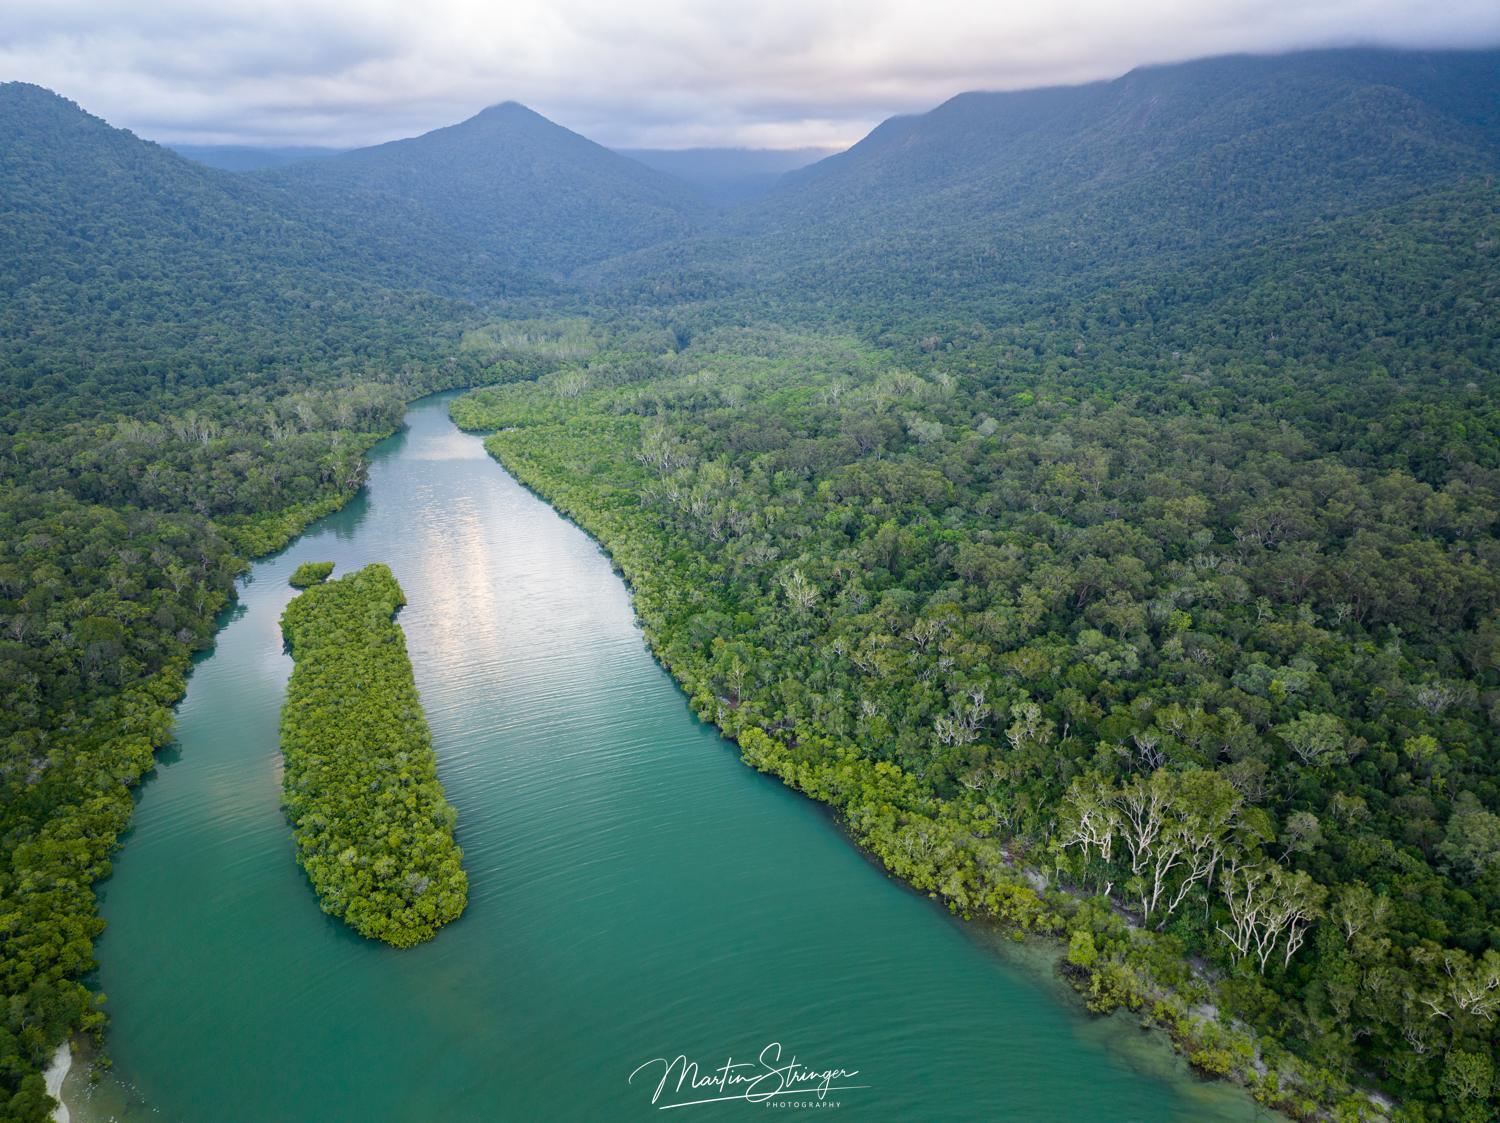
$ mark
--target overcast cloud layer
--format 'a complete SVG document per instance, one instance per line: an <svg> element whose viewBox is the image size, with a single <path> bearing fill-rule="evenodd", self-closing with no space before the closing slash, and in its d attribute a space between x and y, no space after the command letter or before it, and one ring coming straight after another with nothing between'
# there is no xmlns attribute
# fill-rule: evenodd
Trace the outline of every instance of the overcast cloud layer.
<svg viewBox="0 0 1500 1123"><path fill-rule="evenodd" d="M0 79L22 79L50 87L113 123L163 142L358 145L411 135L465 118L488 104L513 98L606 145L651 147L728 144L774 147L849 144L891 114L922 111L963 90L1016 88L1114 77L1138 65L1234 52L1364 44L1422 47L1492 46L1500 42L1500 2L1493 0L802 0L371 0L4 0L0 5Z"/></svg>

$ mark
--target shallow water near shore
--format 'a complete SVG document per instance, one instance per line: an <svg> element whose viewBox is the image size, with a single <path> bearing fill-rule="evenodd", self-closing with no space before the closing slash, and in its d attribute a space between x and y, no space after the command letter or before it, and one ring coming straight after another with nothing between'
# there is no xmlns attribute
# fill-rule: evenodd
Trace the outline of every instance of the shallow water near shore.
<svg viewBox="0 0 1500 1123"><path fill-rule="evenodd" d="M197 665L178 715L177 739L140 792L135 821L101 894L108 930L98 943L99 985L109 996L111 1073L94 1089L76 1064L65 1089L75 1120L231 1121L645 1119L666 1104L721 1095L668 1088L652 1103L663 1061L683 1055L707 1070L755 1058L773 1041L806 1068L854 1070L827 1099L845 1119L1183 1121L1231 1123L1262 1117L1240 1090L1197 1081L1159 1040L1083 1014L1039 967L996 952L991 937L888 878L854 849L821 808L739 763L735 750L692 716L681 693L646 651L623 585L595 544L513 480L446 417L447 394L414 405L405 431L377 446L366 491L277 556L255 565L214 651ZM469 910L431 942L403 952L361 938L319 910L279 807L278 715L290 667L277 626L295 566L332 559L339 575L376 560L391 565L410 602L400 613L470 881ZM684 1108L686 1118L737 1119L768 1107L739 1100ZM771 1101L784 1107L817 1101L809 1093Z"/></svg>

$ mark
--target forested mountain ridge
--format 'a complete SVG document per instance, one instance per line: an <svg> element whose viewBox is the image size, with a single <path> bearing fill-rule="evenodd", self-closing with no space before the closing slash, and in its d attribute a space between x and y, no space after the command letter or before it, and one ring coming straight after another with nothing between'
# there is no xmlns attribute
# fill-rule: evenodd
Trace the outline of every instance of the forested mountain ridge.
<svg viewBox="0 0 1500 1123"><path fill-rule="evenodd" d="M0 85L0 383L5 389L0 425L11 432L39 411L55 421L135 407L151 395L178 400L231 378L271 379L291 365L345 361L411 348L432 322L460 318L463 310L430 294L449 288L453 268L440 245L372 241L327 219L292 206L275 192L243 176L205 168L90 116L71 102L33 85ZM472 279L494 292L545 287L505 271L489 270Z"/></svg>
<svg viewBox="0 0 1500 1123"><path fill-rule="evenodd" d="M923 115L891 118L850 149L790 175L759 211L797 212L804 206L832 207L860 203L885 204L894 214L924 206L924 193L948 194L947 205L1003 206L1029 193L1037 210L1055 204L1046 191L1091 192L1161 170L1212 163L1223 207L1237 205L1234 188L1262 191L1295 179L1304 182L1299 193L1337 204L1323 184L1340 174L1375 191L1383 174L1428 183L1455 170L1493 169L1500 154L1500 116L1492 107L1500 86L1500 52L1332 51L1264 57L1235 56L1136 69L1115 80L1084 85L998 93L964 92ZM1335 128L1349 130L1338 145L1320 150L1320 167L1297 163L1296 156L1333 136ZM1406 149L1413 155L1409 163L1379 169L1379 158ZM1291 142L1279 159L1254 164L1277 139ZM1378 122L1379 110L1398 111ZM1043 160L1053 161L1039 180Z"/></svg>
<svg viewBox="0 0 1500 1123"><path fill-rule="evenodd" d="M923 115L889 119L851 149L785 176L771 193L733 212L719 229L689 245L661 247L597 270L602 285L670 293L672 276L691 269L701 290L777 286L785 303L805 294L814 305L831 287L873 307L883 283L903 282L937 301L975 301L1006 285L1070 294L1173 259L1193 269L1207 256L1255 245L1265 238L1494 174L1500 167L1500 52L1328 51L1268 57L1231 57L1137 70L1111 82L1008 93L964 93Z"/></svg>
<svg viewBox="0 0 1500 1123"><path fill-rule="evenodd" d="M516 102L505 102L488 108L464 122L411 138L347 152L324 160L258 173L261 178L329 213L354 217L363 211L372 227L397 217L401 223L416 222L461 238L512 267L556 274L695 231L708 217L708 207L684 184L561 127Z"/></svg>

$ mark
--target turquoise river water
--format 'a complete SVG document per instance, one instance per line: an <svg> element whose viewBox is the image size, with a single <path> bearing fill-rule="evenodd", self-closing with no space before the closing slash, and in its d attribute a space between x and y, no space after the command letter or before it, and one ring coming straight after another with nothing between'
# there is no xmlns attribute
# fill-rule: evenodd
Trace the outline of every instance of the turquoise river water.
<svg viewBox="0 0 1500 1123"><path fill-rule="evenodd" d="M624 587L595 543L516 483L449 419L441 395L415 404L403 432L377 446L366 490L279 555L256 564L214 649L194 670L171 747L139 793L136 817L103 894L99 983L109 997L112 1073L91 1090L77 1065L65 1090L77 1118L227 1123L648 1119L670 1104L719 1096L669 1087L652 1103L663 1062L684 1054L706 1070L755 1058L773 1041L808 1068L852 1070L821 1103L808 1095L683 1106L667 1119L744 1119L797 1110L855 1120L1181 1121L1231 1123L1257 1118L1243 1092L1197 1081L1163 1043L1121 1019L1089 1019L1050 974L886 876L852 846L823 809L739 763L735 749L698 721L645 647ZM377 560L390 564L410 600L401 615L471 884L468 912L429 943L404 952L362 939L318 909L279 807L278 715L290 667L277 626L293 568L305 560L335 560L338 574Z"/></svg>

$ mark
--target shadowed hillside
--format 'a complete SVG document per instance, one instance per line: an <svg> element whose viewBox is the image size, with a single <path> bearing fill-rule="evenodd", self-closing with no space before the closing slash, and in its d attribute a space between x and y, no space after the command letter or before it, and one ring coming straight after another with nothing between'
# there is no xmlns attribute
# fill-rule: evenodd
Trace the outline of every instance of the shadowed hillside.
<svg viewBox="0 0 1500 1123"><path fill-rule="evenodd" d="M494 105L464 122L417 137L345 153L334 158L263 173L263 180L328 213L381 230L383 224L417 223L470 244L499 261L521 268L557 273L692 232L702 224L708 210L687 186L557 125L515 102Z"/></svg>

